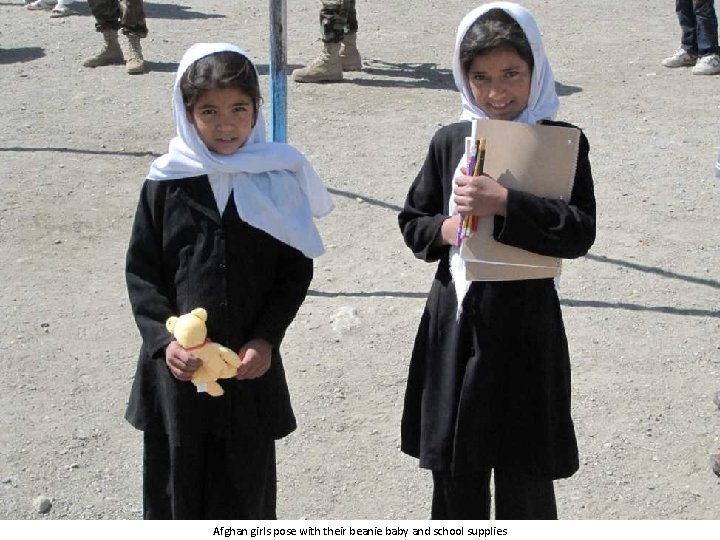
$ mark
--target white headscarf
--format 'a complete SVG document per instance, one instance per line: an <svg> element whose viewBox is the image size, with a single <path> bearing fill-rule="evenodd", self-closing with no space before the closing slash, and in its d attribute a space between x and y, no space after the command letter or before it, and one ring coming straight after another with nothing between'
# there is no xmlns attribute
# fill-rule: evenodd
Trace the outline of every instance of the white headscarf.
<svg viewBox="0 0 720 540"><path fill-rule="evenodd" d="M204 175L208 176L221 215L232 191L239 216L247 223L266 232L281 241L299 250L312 259L324 253L324 248L313 218L326 215L333 210L334 204L317 173L302 153L288 144L266 142L264 113L259 108L255 125L246 143L232 155L222 155L210 151L202 141L194 125L188 121L180 87L180 81L186 70L197 60L213 53L231 51L238 53L252 61L244 51L233 45L222 43L199 43L190 47L181 59L174 86L172 103L178 134L171 140L168 153L153 161L148 176L150 180L169 180Z"/></svg>
<svg viewBox="0 0 720 540"><path fill-rule="evenodd" d="M509 15L520 25L530 44L534 62L528 106L515 121L530 123L536 123L543 119L553 119L559 108L559 100L556 92L554 74L545 53L539 29L531 13L521 6L512 2L494 1L480 6L469 13L463 18L458 28L453 60L453 74L456 85L462 96L463 109L460 119L465 120L471 120L475 118L488 119L487 115L475 102L466 75L463 71L460 56L460 45L468 30L481 15L493 9L501 9Z"/></svg>
<svg viewBox="0 0 720 540"><path fill-rule="evenodd" d="M488 119L487 115L476 103L471 90L467 76L462 67L460 56L460 46L469 28L484 14L493 9L502 9L520 25L530 44L534 60L528 106L514 121L529 123L536 123L541 120L554 118L559 107L559 99L556 92L554 75L544 50L539 29L531 13L520 5L510 2L496 1L481 5L470 12L460 22L457 33L453 61L453 73L456 86L461 94L463 110L460 116L460 120ZM469 287L469 283L466 278L465 263L459 253L459 247L450 247L450 265L458 301L458 316L460 313L463 299ZM467 155L464 155L457 166L454 178L461 176L460 167L467 165ZM452 194L449 201L448 214L452 216L457 212Z"/></svg>

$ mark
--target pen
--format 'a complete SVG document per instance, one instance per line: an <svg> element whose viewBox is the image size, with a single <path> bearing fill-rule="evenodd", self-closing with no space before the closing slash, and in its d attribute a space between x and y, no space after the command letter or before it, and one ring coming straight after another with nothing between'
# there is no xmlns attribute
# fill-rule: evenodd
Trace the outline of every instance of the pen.
<svg viewBox="0 0 720 540"><path fill-rule="evenodd" d="M460 224L459 224L457 233L456 242L457 246L460 246L462 242L463 236L464 218L461 213L460 216Z"/></svg>
<svg viewBox="0 0 720 540"><path fill-rule="evenodd" d="M468 157L468 161L467 168L468 174L472 174L475 169L479 152L480 144L480 140L474 140L471 146L470 152L470 156Z"/></svg>

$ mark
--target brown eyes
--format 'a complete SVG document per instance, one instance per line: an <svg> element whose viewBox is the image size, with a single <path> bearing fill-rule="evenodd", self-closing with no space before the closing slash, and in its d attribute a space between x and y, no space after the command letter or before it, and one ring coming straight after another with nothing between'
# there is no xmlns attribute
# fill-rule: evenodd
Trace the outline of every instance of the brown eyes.
<svg viewBox="0 0 720 540"><path fill-rule="evenodd" d="M522 74L518 71L511 71L502 73L502 79L508 80L509 79L514 79L520 76ZM488 82L492 80L491 78L485 75L479 74L472 76L472 80L478 82Z"/></svg>
<svg viewBox="0 0 720 540"><path fill-rule="evenodd" d="M245 113L250 111L249 107L245 106L239 106L232 109L234 113ZM217 109L204 109L200 111L200 114L205 115L214 115L218 113Z"/></svg>

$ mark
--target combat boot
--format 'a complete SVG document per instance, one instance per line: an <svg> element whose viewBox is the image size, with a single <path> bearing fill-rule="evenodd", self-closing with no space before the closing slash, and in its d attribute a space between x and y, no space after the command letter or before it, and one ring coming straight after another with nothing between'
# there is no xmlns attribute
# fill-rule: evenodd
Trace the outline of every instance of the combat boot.
<svg viewBox="0 0 720 540"><path fill-rule="evenodd" d="M357 33L347 34L344 36L340 51L341 62L343 71L358 71L362 70L362 63L361 56L357 48L356 43Z"/></svg>
<svg viewBox="0 0 720 540"><path fill-rule="evenodd" d="M145 66L140 39L137 35L131 34L126 35L129 46L129 51L128 58L125 65L128 74L142 74L145 70Z"/></svg>
<svg viewBox="0 0 720 540"><path fill-rule="evenodd" d="M293 80L297 82L326 82L339 81L343 79L343 69L340 57L340 43L323 43L323 50L319 56L304 68L300 68L293 71L292 76Z"/></svg>
<svg viewBox="0 0 720 540"><path fill-rule="evenodd" d="M117 30L105 30L102 32L104 40L104 45L100 52L96 55L87 59L83 62L83 66L92 68L101 66L117 64L122 64L124 61L123 53L118 40L118 34Z"/></svg>

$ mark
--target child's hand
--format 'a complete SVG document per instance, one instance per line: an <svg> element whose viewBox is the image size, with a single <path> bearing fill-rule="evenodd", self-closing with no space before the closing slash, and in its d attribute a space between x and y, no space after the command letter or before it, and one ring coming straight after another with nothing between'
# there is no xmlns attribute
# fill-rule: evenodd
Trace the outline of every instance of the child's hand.
<svg viewBox="0 0 720 540"><path fill-rule="evenodd" d="M194 373L201 365L201 361L193 356L189 353L174 340L167 347L165 353L166 364L175 378L182 381L189 381Z"/></svg>
<svg viewBox="0 0 720 540"><path fill-rule="evenodd" d="M456 186L454 190L454 199L458 212L462 214L473 214L481 217L491 215L505 215L507 199L507 189L490 176L484 175L475 177L467 176L467 170L464 166L461 170L464 176L459 176L456 180Z"/></svg>
<svg viewBox="0 0 720 540"><path fill-rule="evenodd" d="M236 378L241 380L244 379L254 379L263 375L267 372L271 365L272 345L264 339L253 339L240 349L238 353L241 363Z"/></svg>
<svg viewBox="0 0 720 540"><path fill-rule="evenodd" d="M458 230L461 224L461 217L458 213L449 218L445 219L441 227L441 234L443 245L447 245L458 246Z"/></svg>

